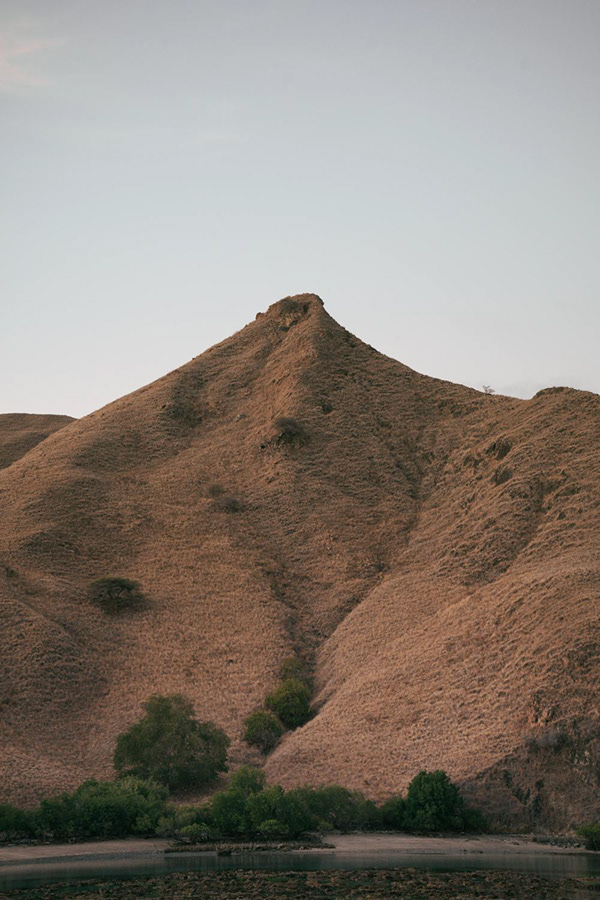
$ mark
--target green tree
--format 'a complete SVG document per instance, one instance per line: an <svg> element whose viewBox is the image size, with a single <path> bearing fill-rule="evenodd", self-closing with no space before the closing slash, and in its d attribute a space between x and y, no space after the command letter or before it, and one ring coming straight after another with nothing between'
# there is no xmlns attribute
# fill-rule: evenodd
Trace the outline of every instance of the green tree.
<svg viewBox="0 0 600 900"><path fill-rule="evenodd" d="M400 796L392 796L382 804L381 809L382 822L385 827L395 830L402 830L406 825L405 819L406 817L406 799Z"/></svg>
<svg viewBox="0 0 600 900"><path fill-rule="evenodd" d="M223 836L237 836L251 833L252 829L247 812L247 798L242 790L235 789L222 791L214 794L210 801L211 819L214 828Z"/></svg>
<svg viewBox="0 0 600 900"><path fill-rule="evenodd" d="M245 721L245 740L248 744L258 747L263 753L267 753L274 749L283 734L284 729L278 718L271 712L264 710L257 710L249 715Z"/></svg>
<svg viewBox="0 0 600 900"><path fill-rule="evenodd" d="M412 780L408 788L405 811L405 825L411 830L422 832L463 830L465 806L457 787L443 770L437 770L432 772L422 771Z"/></svg>
<svg viewBox="0 0 600 900"><path fill-rule="evenodd" d="M212 722L200 722L195 719L192 703L181 695L162 696L154 695L143 704L146 716L118 737L114 757L115 770L120 774L130 774L153 779L173 790L202 787L212 784L221 772L227 771L227 751L230 741L226 734Z"/></svg>
<svg viewBox="0 0 600 900"><path fill-rule="evenodd" d="M236 771L231 777L226 790L240 792L246 797L259 793L265 788L266 780L266 776L263 770L257 767L249 765L245 765Z"/></svg>
<svg viewBox="0 0 600 900"><path fill-rule="evenodd" d="M261 835L277 834L292 837L302 833L312 827L312 818L306 807L296 798L292 792L286 793L280 785L266 787L260 792L248 797L246 804L249 819L253 831Z"/></svg>
<svg viewBox="0 0 600 900"><path fill-rule="evenodd" d="M310 703L311 692L307 685L295 678L289 678L284 681L266 698L265 703L268 709L275 713L283 724L290 729L294 729L306 723L311 715Z"/></svg>

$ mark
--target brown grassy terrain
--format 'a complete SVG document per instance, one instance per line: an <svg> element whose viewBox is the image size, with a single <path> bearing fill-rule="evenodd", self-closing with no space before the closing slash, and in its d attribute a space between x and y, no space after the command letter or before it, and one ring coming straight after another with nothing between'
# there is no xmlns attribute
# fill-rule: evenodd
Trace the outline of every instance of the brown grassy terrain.
<svg viewBox="0 0 600 900"><path fill-rule="evenodd" d="M314 294L281 300L246 328L176 371L49 436L0 473L0 746L0 799L27 801L90 775L109 775L115 736L139 716L139 704L153 692L183 692L193 699L199 716L216 720L232 736L234 761L259 759L241 743L242 721L274 685L277 666L295 649L315 662L319 715L287 737L267 761L267 776L284 784L339 781L378 799L403 788L420 768L443 767L507 826L566 827L600 813L600 623L600 397L580 391L552 387L528 401L488 395L416 373L361 342L332 320ZM146 610L109 617L85 599L90 578L114 574L138 579L150 600ZM301 433L288 442L280 417L296 419Z"/></svg>
<svg viewBox="0 0 600 900"><path fill-rule="evenodd" d="M21 457L41 441L73 420L70 416L50 415L18 414L0 414L0 469L7 467L13 462Z"/></svg>

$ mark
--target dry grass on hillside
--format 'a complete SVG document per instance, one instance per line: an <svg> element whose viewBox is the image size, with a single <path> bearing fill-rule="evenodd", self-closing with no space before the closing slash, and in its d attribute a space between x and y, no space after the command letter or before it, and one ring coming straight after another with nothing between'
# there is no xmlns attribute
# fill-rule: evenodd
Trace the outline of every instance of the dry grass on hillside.
<svg viewBox="0 0 600 900"><path fill-rule="evenodd" d="M51 434L74 420L68 416L23 414L0 414L0 469L5 468L18 459Z"/></svg>
<svg viewBox="0 0 600 900"><path fill-rule="evenodd" d="M488 395L419 374L369 348L333 321L313 294L280 301L243 330L160 380L51 435L0 474L3 514L0 530L0 701L2 712L1 781L6 798L28 800L91 775L110 775L114 737L138 716L140 703L151 693L181 691L192 698L201 717L214 719L232 735L234 761L257 758L240 741L243 720L273 686L280 661L296 650L316 664L318 716L287 737L267 762L268 777L288 784L336 780L378 798L403 788L420 767L443 767L508 823L567 824L598 813L596 781L600 761L599 677L600 397L566 389L550 389L527 401ZM85 600L90 579L115 574L139 580L150 603L136 614L109 617Z"/></svg>

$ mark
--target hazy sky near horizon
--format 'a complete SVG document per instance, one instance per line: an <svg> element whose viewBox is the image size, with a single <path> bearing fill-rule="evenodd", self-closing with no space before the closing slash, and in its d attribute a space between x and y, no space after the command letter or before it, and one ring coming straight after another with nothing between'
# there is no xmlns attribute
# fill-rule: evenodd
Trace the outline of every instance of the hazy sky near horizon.
<svg viewBox="0 0 600 900"><path fill-rule="evenodd" d="M427 374L524 398L553 383L600 391L600 1L587 0L0 0L0 248L0 412L52 412L81 416L175 368L243 326L272 302L291 293L316 292L333 318L376 348Z"/></svg>

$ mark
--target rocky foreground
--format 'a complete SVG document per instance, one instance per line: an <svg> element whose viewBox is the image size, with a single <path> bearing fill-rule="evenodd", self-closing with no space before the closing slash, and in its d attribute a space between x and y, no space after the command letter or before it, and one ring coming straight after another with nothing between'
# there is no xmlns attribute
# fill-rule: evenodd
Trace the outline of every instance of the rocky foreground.
<svg viewBox="0 0 600 900"><path fill-rule="evenodd" d="M412 869L394 869L386 870L367 869L354 871L285 872L271 873L234 870L225 872L195 873L178 873L165 876L140 878L126 881L88 881L77 884L69 883L38 887L25 890L0 892L0 900L79 900L89 900L95 896L107 900L135 900L143 898L168 898L172 900L251 900L262 900L334 898L374 900L381 898L437 898L496 900L507 898L537 898L545 900L562 900L597 896L600 891L600 878L586 879L575 878L548 879L526 874L499 872L434 873Z"/></svg>

